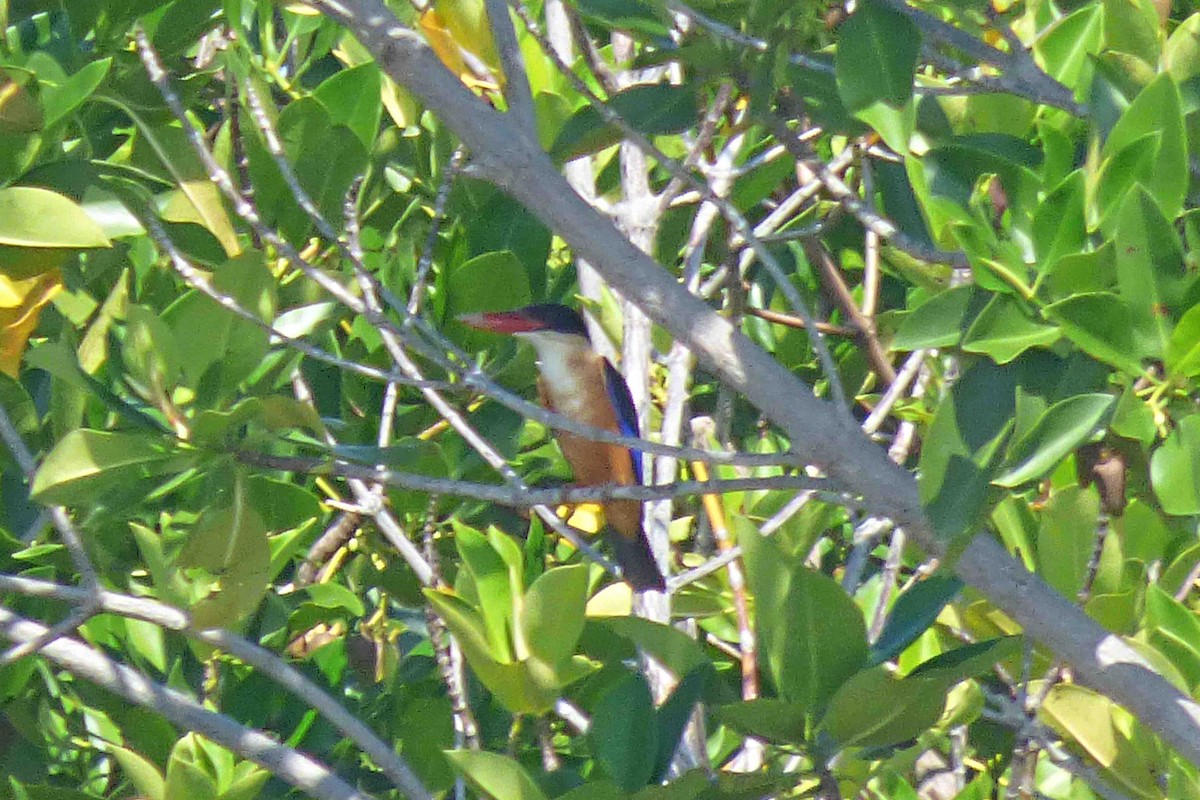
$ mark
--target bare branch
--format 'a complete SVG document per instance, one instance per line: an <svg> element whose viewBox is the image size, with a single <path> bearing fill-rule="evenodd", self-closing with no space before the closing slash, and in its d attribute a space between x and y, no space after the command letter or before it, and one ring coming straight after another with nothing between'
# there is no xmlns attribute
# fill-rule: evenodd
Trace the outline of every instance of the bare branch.
<svg viewBox="0 0 1200 800"><path fill-rule="evenodd" d="M41 651L43 656L75 675L99 686L135 704L151 710L184 729L197 732L232 751L259 764L284 781L321 800L370 800L369 796L349 785L323 764L225 716L207 709L195 700L175 690L154 682L138 671L116 662L101 652L73 639L61 638L45 645ZM0 607L0 635L17 642L32 641L46 634L45 626L26 620L6 609Z"/></svg>

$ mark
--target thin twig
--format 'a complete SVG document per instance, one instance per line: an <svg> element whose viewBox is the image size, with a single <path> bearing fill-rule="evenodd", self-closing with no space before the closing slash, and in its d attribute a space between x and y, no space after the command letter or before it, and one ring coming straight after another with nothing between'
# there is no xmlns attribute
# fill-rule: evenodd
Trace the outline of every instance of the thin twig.
<svg viewBox="0 0 1200 800"><path fill-rule="evenodd" d="M829 480L804 476L772 476L704 481L683 481L670 485L635 485L607 484L536 489L514 484L505 486L434 477L318 458L275 455L239 449L232 454L244 463L283 471L331 475L368 481L377 481L400 488L427 493L458 496L515 507L524 507L601 502L609 500L636 500L645 502L705 494L720 494L745 491L800 490L816 491L837 502L855 506L859 503L852 497L836 491Z"/></svg>

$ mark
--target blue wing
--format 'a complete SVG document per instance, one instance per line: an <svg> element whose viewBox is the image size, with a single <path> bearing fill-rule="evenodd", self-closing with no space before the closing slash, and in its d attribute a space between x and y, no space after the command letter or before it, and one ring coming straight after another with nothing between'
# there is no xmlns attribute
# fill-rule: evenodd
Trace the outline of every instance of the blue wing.
<svg viewBox="0 0 1200 800"><path fill-rule="evenodd" d="M636 410L628 387L622 375L605 358L604 365L607 393L616 413L618 426L621 434L628 437L640 438ZM639 484L643 482L640 453L630 450L630 455L634 474Z"/></svg>

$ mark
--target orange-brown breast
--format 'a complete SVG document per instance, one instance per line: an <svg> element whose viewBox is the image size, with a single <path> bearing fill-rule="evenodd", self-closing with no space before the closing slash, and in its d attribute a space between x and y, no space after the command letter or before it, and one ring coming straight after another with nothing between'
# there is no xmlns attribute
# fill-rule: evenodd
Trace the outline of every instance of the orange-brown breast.
<svg viewBox="0 0 1200 800"><path fill-rule="evenodd" d="M607 394L601 357L582 353L574 365L578 370L575 374L587 377L566 394L562 389L557 390L542 379L538 380L539 394L542 404L577 421L620 434L614 410ZM558 429L555 434L565 458L571 466L577 484L587 486L611 483L630 485L637 484L628 450L618 445L592 441ZM624 537L633 538L641 534L642 503L632 500L614 500L604 504L606 518L609 525Z"/></svg>

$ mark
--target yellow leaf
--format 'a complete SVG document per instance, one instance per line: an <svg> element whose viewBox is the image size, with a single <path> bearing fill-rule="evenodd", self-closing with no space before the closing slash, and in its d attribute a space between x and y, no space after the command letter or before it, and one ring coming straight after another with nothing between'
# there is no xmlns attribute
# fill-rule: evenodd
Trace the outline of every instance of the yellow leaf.
<svg viewBox="0 0 1200 800"><path fill-rule="evenodd" d="M618 581L608 585L595 594L588 602L586 606L586 616L590 618L618 616L622 617L629 616L632 612L632 602L633 596L632 589L629 584L623 581Z"/></svg>
<svg viewBox="0 0 1200 800"><path fill-rule="evenodd" d="M597 534L604 526L605 519L603 510L600 505L592 503L585 503L576 507L571 515L567 520L568 524L573 527L591 534Z"/></svg>
<svg viewBox="0 0 1200 800"><path fill-rule="evenodd" d="M61 274L56 270L31 278L15 281L0 273L0 296L6 300L0 308L0 370L15 378L19 374L20 362L30 336L37 324L40 311L62 287ZM9 299L15 299L16 303L9 303Z"/></svg>
<svg viewBox="0 0 1200 800"><path fill-rule="evenodd" d="M492 38L484 15L482 29L477 22L479 15L471 15L464 0L444 1L422 13L418 20L418 25L437 56L464 84L472 88L495 91L502 87L503 80Z"/></svg>

